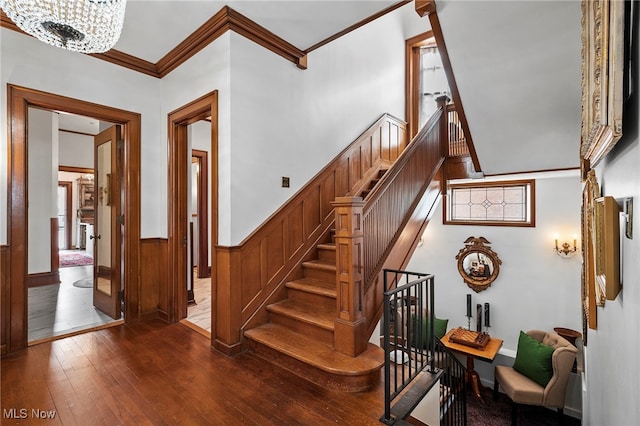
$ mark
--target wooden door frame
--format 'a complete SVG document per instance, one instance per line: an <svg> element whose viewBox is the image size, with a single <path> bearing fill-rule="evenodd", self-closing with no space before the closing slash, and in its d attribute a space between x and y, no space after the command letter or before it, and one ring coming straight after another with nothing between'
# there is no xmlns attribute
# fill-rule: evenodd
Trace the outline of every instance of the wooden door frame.
<svg viewBox="0 0 640 426"><path fill-rule="evenodd" d="M198 219L198 260L197 264L198 270L198 278L207 278L211 276L211 272L209 268L208 213L208 152L200 150L192 149L191 156L197 158L200 166L197 185L198 199L197 211Z"/></svg>
<svg viewBox="0 0 640 426"><path fill-rule="evenodd" d="M27 142L28 108L32 107L87 116L123 126L124 152L124 159L123 163L124 177L121 189L125 202L123 207L124 221L123 276L125 288L125 321L139 319L139 308L140 210L140 158L141 118L140 114L27 88L8 84L7 89L8 115L7 132L9 136L8 147L8 208L10 212L8 219L10 272L9 294L3 297L3 307L2 321L9 321L7 341L7 352L14 352L27 346L28 317L27 300L27 203L28 199L27 186Z"/></svg>
<svg viewBox="0 0 640 426"><path fill-rule="evenodd" d="M65 187L67 195L66 204L66 209L67 213L65 217L65 239L67 243L67 251L71 246L72 235L71 226L72 203L73 193L73 182L69 181L58 181L58 187Z"/></svg>
<svg viewBox="0 0 640 426"><path fill-rule="evenodd" d="M188 215L187 206L188 189L187 185L191 154L188 148L188 125L197 121L211 118L211 180L210 191L211 213L209 229L212 247L216 247L218 240L218 112L218 90L205 95L179 108L168 114L168 134L169 154L168 165L169 169L168 198L168 253L169 273L167 313L167 321L176 322L187 317L187 291L186 287L187 271L187 252L186 248ZM211 276L216 277L216 257L214 248L211 257ZM211 306L212 310L216 305L216 294L212 278ZM215 338L215 315L212 316L212 342Z"/></svg>

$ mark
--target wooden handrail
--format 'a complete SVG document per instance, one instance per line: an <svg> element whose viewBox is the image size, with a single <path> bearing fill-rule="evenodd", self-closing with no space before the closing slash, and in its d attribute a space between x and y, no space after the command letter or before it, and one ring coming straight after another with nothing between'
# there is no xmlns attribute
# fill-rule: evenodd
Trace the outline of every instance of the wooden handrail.
<svg viewBox="0 0 640 426"><path fill-rule="evenodd" d="M444 161L442 145L442 124L445 119L444 108L440 107L409 145L367 198L365 205L360 197L344 197L336 202L336 238L337 280L338 284L337 299L338 312L336 322L334 343L337 350L355 356L362 352L368 340L372 323L378 320L382 302L382 296L380 275L384 265L410 220L414 211L421 202L425 193L435 179ZM403 246L400 251L411 251L411 246ZM400 269L401 264L394 267Z"/></svg>

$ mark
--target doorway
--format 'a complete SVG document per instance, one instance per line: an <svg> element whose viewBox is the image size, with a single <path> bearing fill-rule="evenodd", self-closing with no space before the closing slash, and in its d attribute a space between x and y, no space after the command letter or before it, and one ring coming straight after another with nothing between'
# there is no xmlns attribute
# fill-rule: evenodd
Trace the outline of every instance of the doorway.
<svg viewBox="0 0 640 426"><path fill-rule="evenodd" d="M125 320L138 318L137 304L128 302L137 299L139 291L138 279L140 235L140 115L125 111L35 90L8 84L8 102L10 146L9 206L11 213L8 219L9 235L10 290L8 300L3 303L3 322L9 323L7 345L7 351L12 352L22 349L28 345L28 280L29 270L27 266L29 254L29 205L27 197L29 182L28 151L29 143L27 139L30 109L68 113L91 117L101 121L121 124L123 131L123 154L122 171L125 178L119 192L122 203L123 238L121 246L123 255L121 264L117 268L121 271L125 292ZM53 153L47 154L50 163ZM51 186L51 192L55 192Z"/></svg>
<svg viewBox="0 0 640 426"><path fill-rule="evenodd" d="M188 318L189 291L194 292L195 307L199 303L207 303L209 312L200 312L198 328L210 333L213 339L215 335L215 302L216 255L214 248L218 241L218 209L217 178L218 174L217 151L217 90L170 113L168 118L169 150L169 289L168 293L169 321L176 322ZM207 286L210 294L208 301L198 300L198 281L202 285ZM194 244L190 232L195 217L197 225L192 228L198 232L198 241L203 243ZM205 164L203 155L199 155L197 151L208 151L208 176L204 174ZM205 267L207 256L204 252L205 242L208 249L210 270ZM195 149L196 164L199 170L194 174L193 149ZM203 188L204 179L208 185L208 191ZM198 276L193 275L195 263Z"/></svg>

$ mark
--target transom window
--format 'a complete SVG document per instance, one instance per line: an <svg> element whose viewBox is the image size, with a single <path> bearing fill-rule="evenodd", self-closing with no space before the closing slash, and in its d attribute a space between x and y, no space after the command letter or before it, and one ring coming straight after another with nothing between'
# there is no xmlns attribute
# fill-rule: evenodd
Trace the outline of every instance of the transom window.
<svg viewBox="0 0 640 426"><path fill-rule="evenodd" d="M445 205L445 223L450 224L492 225L513 226L535 226L535 180L522 180L520 181L476 183L462 184L450 184L447 193L447 199Z"/></svg>

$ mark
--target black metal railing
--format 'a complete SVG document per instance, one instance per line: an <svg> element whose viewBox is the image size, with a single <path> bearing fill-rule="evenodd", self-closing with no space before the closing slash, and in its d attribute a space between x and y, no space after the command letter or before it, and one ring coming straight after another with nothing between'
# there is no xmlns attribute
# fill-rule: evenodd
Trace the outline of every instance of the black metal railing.
<svg viewBox="0 0 640 426"><path fill-rule="evenodd" d="M421 395L420 399L440 380L440 413L441 423L445 425L466 425L465 368L441 342L434 336L434 276L430 274L384 269L384 291L383 342L385 357L384 371L385 411L380 421L386 424L392 424L399 418L405 418L419 401L406 402L406 395ZM402 392L407 388L418 383L424 388L419 392ZM431 375L425 379L425 375Z"/></svg>
<svg viewBox="0 0 640 426"><path fill-rule="evenodd" d="M460 425L467 426L466 403L466 368L453 354L450 350L443 345L439 339L436 339L435 347L438 354L437 368L441 369L444 372L440 378L440 413L441 425L454 426Z"/></svg>
<svg viewBox="0 0 640 426"><path fill-rule="evenodd" d="M427 369L432 372L435 368L433 358L428 355L434 346L433 338L427 341L426 336L433 336L433 307L434 276L427 274L384 269L384 295L383 338L385 357L384 373L385 389L385 412L381 421L388 424L392 424L394 420L391 414L391 403L423 370ZM427 334L426 323L430 326L431 332ZM424 323L428 312L430 320Z"/></svg>

